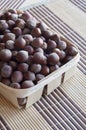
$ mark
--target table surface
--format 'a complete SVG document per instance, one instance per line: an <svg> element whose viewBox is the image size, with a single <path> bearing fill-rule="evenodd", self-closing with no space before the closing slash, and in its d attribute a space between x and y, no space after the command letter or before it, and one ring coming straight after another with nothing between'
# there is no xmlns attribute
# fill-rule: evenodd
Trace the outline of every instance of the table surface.
<svg viewBox="0 0 86 130"><path fill-rule="evenodd" d="M29 9L29 12L35 16L38 20L42 19L49 27L57 32L61 33L63 35L68 39L78 46L81 56L81 57L80 61L78 65L78 69L76 69L76 73L73 77L58 88L48 96L42 97L39 101L29 108L25 110L19 110L17 109L12 105L1 95L0 96L0 130L73 130L84 130L86 129L85 120L86 115L85 114L86 110L85 106L86 102L86 0L57 0L59 1L51 0L46 0L48 1L43 0L39 1L39 0L30 1L26 0L27 1L21 0L5 0L0 1L0 10L2 10L8 8L12 8Z"/></svg>

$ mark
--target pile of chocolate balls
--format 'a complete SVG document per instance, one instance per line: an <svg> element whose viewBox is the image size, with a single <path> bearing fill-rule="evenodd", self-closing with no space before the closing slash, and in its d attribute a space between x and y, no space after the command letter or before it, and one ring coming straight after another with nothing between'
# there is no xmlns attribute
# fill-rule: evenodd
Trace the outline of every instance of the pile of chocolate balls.
<svg viewBox="0 0 86 130"><path fill-rule="evenodd" d="M61 40L59 36L48 28L46 24L42 22L43 21L39 22L27 11L18 11L13 9L9 9L3 13L0 13L0 81L10 87L19 89L23 89L32 87L37 84L39 80L43 79L43 78L59 68L59 67L63 65L73 58L77 53L77 49L72 45L68 46L66 42Z"/></svg>

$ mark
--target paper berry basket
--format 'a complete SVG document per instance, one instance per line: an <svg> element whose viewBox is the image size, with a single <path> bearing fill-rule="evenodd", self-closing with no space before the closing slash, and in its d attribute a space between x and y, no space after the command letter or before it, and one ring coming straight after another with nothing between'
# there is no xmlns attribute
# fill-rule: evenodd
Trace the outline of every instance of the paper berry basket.
<svg viewBox="0 0 86 130"><path fill-rule="evenodd" d="M76 67L78 62L80 58L80 56L78 52L77 55L75 55L73 59L68 62L64 65L62 66L57 70L53 72L38 82L39 83L31 88L23 89L15 89L7 86L0 82L0 94L1 94L7 99L15 106L18 108L22 108L22 107L26 108L30 106L40 99L43 94L49 95L47 94L49 94L60 85L70 78L72 76L73 76L76 70ZM60 39L64 41L69 45L71 44L72 46L72 43L62 36L60 36ZM25 100L25 104L24 106L20 106L18 102L18 100L22 100L20 99Z"/></svg>

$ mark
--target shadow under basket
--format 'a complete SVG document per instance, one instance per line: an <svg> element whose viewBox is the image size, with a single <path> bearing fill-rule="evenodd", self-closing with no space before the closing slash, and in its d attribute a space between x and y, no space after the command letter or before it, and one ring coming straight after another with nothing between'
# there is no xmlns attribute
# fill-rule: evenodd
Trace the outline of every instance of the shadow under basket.
<svg viewBox="0 0 86 130"><path fill-rule="evenodd" d="M7 86L0 82L0 94L1 94L7 99L15 106L18 108L26 108L30 106L40 99L42 95L47 95L49 94L60 85L70 78L72 76L73 76L76 70L76 67L78 62L80 58L80 56L78 52L77 55L71 60L64 65L62 66L57 70L53 72L38 82L39 83L31 88L23 89L15 89ZM62 36L61 35L61 40L63 40L68 44L70 44L74 45L73 44Z"/></svg>

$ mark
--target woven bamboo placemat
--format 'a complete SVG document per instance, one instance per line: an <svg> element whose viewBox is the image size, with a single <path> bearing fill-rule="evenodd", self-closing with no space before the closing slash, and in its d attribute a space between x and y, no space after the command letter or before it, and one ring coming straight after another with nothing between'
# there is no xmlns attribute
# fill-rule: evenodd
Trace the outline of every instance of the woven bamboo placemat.
<svg viewBox="0 0 86 130"><path fill-rule="evenodd" d="M85 130L86 126L85 123L86 114L85 116L86 108L85 110L86 98L86 76L83 74L86 74L86 62L85 58L86 52L86 39L80 35L81 34L75 31L68 25L64 22L63 17L61 18L63 19L60 18L54 13L50 9L54 10L54 6L56 9L56 5L53 5L51 9L51 5L47 5L47 7L46 8L43 4L42 6L38 6L33 8L29 10L37 19L42 20L47 23L49 27L57 32L59 32L65 36L67 38L76 44L79 48L81 55L81 59L78 65L78 68L82 71L77 70L75 76L73 77L68 81L53 92L48 96L42 97L41 100L36 103L31 107L26 110L19 110L15 108L7 101L0 95L0 116L1 114L0 121L0 130L48 130L72 130Z"/></svg>

